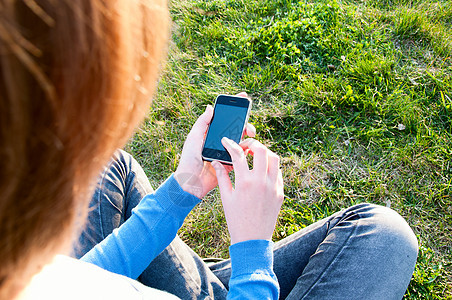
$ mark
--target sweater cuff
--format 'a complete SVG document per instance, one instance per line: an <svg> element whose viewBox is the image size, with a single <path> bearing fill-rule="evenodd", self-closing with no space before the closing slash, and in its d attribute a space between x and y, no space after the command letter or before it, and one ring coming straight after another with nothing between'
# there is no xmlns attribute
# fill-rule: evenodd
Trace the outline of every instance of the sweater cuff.
<svg viewBox="0 0 452 300"><path fill-rule="evenodd" d="M229 247L231 262L231 268L232 270L231 279L242 275L260 273L265 273L269 274L273 272L273 247L274 243L272 241L264 240L251 240L247 241L241 242L232 245Z"/></svg>

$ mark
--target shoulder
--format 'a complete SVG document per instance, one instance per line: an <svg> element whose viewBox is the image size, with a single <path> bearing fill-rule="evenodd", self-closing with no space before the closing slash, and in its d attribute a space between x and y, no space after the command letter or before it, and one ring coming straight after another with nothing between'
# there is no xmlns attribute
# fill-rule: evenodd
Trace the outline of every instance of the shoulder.
<svg viewBox="0 0 452 300"><path fill-rule="evenodd" d="M178 298L165 292L150 288L143 285L139 282L123 276L109 272L89 263L84 262L65 256L57 255L51 264L47 265L41 272L34 277L29 285L24 292L22 299L88 299L152 299L156 298L161 299L178 299Z"/></svg>

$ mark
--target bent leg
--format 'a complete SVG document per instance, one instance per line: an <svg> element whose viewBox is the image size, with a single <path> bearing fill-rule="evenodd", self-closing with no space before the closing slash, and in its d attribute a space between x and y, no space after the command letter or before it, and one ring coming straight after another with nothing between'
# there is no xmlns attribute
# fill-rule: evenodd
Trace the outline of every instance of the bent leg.
<svg viewBox="0 0 452 300"><path fill-rule="evenodd" d="M282 240L275 251L275 270L285 285L292 285L296 275L288 278L287 274L296 272L292 266L287 267L287 263L295 258L299 249L306 249L310 256L306 264L306 258L298 260L302 271L286 299L401 299L405 292L413 272L417 256L418 247L416 237L404 219L394 211L385 207L369 204L359 204L333 215L325 222L316 223L311 231L308 226L304 236L310 236L309 241L304 237L299 241L295 235L290 245ZM305 243L317 242L322 239L315 249ZM285 267L282 260L286 261Z"/></svg>
<svg viewBox="0 0 452 300"><path fill-rule="evenodd" d="M97 186L90 202L89 212L85 227L79 238L78 243L74 245L74 257L79 258L104 239L116 228L131 216L132 210L141 200L145 195L154 192L144 172L136 160L129 154L121 150L118 150L102 172L98 179Z"/></svg>
<svg viewBox="0 0 452 300"><path fill-rule="evenodd" d="M80 236L78 244L74 246L74 256L78 258L82 256L130 217L132 210L141 200L147 194L153 191L145 174L141 167L132 156L121 150L116 153L99 178L97 188L93 196L90 206L90 211L85 229ZM180 238L176 237L170 245L152 261L148 267L140 276L138 280L148 286L169 292L183 299L201 299L210 298L221 299L226 298L227 291L221 283L204 263L201 258L188 247Z"/></svg>
<svg viewBox="0 0 452 300"><path fill-rule="evenodd" d="M274 253L274 269L281 288L280 299L401 299L409 283L417 257L417 240L409 226L400 215L388 208L370 204L359 204L334 214L305 228L294 234L276 243ZM230 260L216 264L211 267L214 273L226 286L230 276Z"/></svg>
<svg viewBox="0 0 452 300"><path fill-rule="evenodd" d="M176 295L182 299L226 299L227 293L228 292L221 282L212 272L200 257L187 245L177 236L172 243L159 255L154 259L146 270L142 274L139 279L140 282L148 286L169 292Z"/></svg>

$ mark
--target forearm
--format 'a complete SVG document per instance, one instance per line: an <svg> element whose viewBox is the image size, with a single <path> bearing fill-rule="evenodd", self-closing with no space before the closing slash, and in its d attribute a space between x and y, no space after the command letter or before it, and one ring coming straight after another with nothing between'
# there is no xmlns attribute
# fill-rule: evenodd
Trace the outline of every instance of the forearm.
<svg viewBox="0 0 452 300"><path fill-rule="evenodd" d="M87 253L81 259L99 266L109 271L136 279L156 256L167 247L176 235L184 220L187 215L200 200L187 192L183 191L172 175L155 192L144 197L138 206L133 210L130 218L111 234Z"/></svg>

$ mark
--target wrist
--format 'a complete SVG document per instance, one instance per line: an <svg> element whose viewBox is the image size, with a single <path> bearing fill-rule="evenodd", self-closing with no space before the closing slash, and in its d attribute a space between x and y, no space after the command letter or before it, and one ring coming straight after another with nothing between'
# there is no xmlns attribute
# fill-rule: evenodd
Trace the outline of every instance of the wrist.
<svg viewBox="0 0 452 300"><path fill-rule="evenodd" d="M188 193L200 199L204 197L203 191L203 187L199 178L195 175L191 173L186 172L182 172L177 170L174 174L175 179L183 190Z"/></svg>
<svg viewBox="0 0 452 300"><path fill-rule="evenodd" d="M260 234L250 234L248 235L243 235L231 236L231 245L237 244L243 242L245 242L253 240L265 240L271 242L272 240L272 235Z"/></svg>

